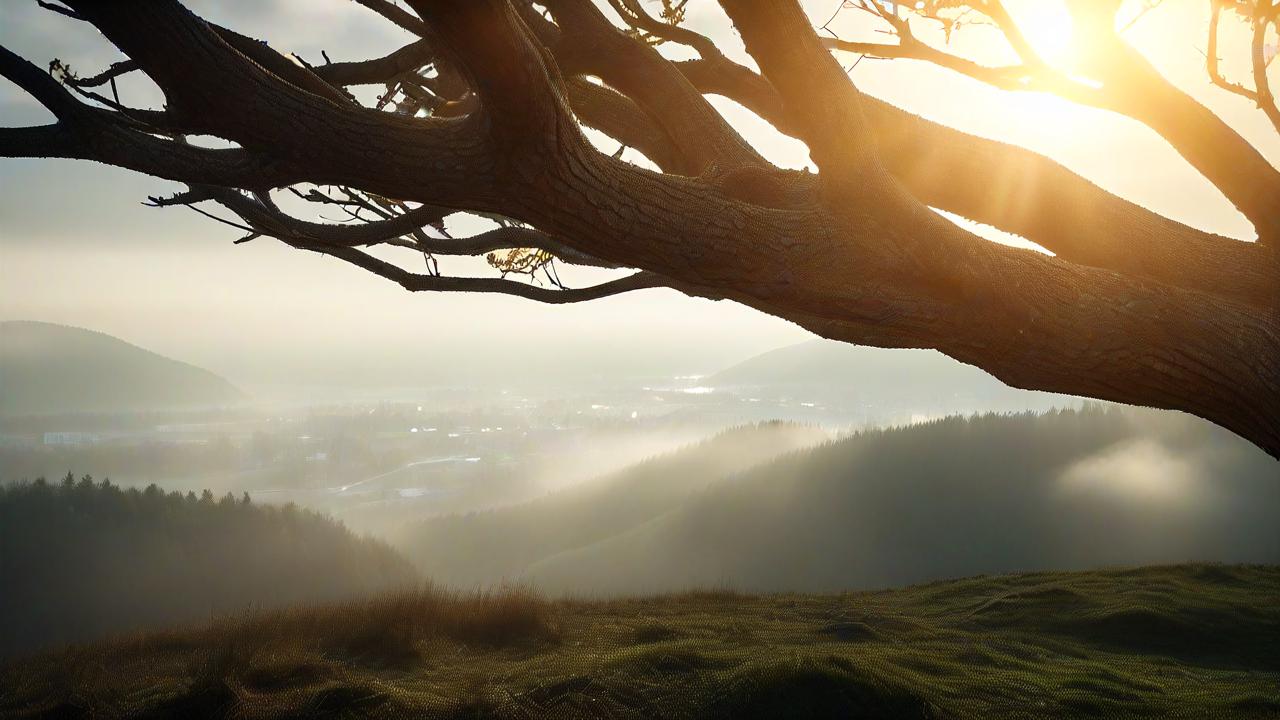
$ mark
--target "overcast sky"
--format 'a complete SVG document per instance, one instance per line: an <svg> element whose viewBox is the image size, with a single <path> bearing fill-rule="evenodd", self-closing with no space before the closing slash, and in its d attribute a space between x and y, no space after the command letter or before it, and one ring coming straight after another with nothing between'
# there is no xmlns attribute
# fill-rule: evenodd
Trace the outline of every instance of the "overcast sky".
<svg viewBox="0 0 1280 720"><path fill-rule="evenodd" d="M89 327L215 370L251 388L296 383L338 383L360 386L394 385L425 373L451 379L478 372L519 372L522 367L641 373L708 372L760 351L805 339L807 334L789 324L730 304L691 299L667 290L644 291L589 304L551 307L509 297L414 294L334 260L292 250L266 238L234 247L235 232L181 208L157 210L140 205L147 195L173 192L174 184L83 161L0 160L0 319L35 319ZM1112 192L1198 227L1243 239L1253 231L1224 199L1154 134L1132 121L1035 94L1007 94L917 62L864 61L850 73L861 90L962 130L1027 146L1061 161ZM198 13L315 62L323 49L336 61L385 54L410 40L404 33L348 0L206 0L190 3ZM1280 161L1280 139L1250 103L1210 87L1202 67L1207 0L1169 0L1128 31L1129 39L1149 54L1166 76L1212 108L1276 161ZM33 1L6 0L0 8L0 42L42 66L56 56L87 76L121 58L92 28L38 8ZM805 149L728 102L715 101L772 160L795 168L807 164ZM1065 21L1053 0L1024 0L1009 4L1027 22L1032 39L1051 46L1063 43ZM14 126L47 122L49 114L11 85L0 79L0 124ZM736 58L747 60L724 17L711 0L692 0L690 24L722 41ZM1001 59L992 34L980 28L960 34L957 47L992 62ZM133 104L154 103L158 95L142 81L122 82L122 97ZM850 10L833 27L845 37L867 32L870 26ZM827 19L840 0L806 1L814 18ZM569 284L593 282L597 277L572 270L561 275ZM1244 28L1232 28L1236 48L1245 39ZM1243 73L1245 63L1229 61L1225 68Z"/></svg>

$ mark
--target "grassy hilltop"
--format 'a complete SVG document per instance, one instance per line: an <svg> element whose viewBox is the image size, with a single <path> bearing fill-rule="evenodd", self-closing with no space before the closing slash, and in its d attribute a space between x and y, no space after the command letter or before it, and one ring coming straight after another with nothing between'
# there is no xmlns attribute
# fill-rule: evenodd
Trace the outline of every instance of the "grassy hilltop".
<svg viewBox="0 0 1280 720"><path fill-rule="evenodd" d="M890 591L837 595L744 595L715 591L613 601L546 601L521 591L463 596L428 590L354 604L290 610L62 651L0 667L0 717L199 717L674 718L833 717L910 718L1186 717L1275 718L1280 709L1280 567L1189 565L1114 571L1023 574L950 581Z"/></svg>

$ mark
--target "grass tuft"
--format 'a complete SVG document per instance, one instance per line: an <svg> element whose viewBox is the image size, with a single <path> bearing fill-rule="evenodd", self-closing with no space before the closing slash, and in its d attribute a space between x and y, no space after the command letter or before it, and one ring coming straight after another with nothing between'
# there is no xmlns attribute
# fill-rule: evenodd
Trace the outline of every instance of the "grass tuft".
<svg viewBox="0 0 1280 720"><path fill-rule="evenodd" d="M936 711L926 700L912 692L877 679L868 673L828 659L767 664L738 675L730 684L727 692L709 708L708 716L747 720L784 717L827 718L856 717L925 720L938 717Z"/></svg>
<svg viewBox="0 0 1280 720"><path fill-rule="evenodd" d="M69 649L0 666L0 718L258 718L620 718L949 718L1272 718L1280 716L1280 567L1183 566L1109 571L983 577L881 592L828 595L759 596L722 592L599 601L547 601L520 587L477 593L448 592L429 587L354 603L278 611L221 620L206 626Z"/></svg>

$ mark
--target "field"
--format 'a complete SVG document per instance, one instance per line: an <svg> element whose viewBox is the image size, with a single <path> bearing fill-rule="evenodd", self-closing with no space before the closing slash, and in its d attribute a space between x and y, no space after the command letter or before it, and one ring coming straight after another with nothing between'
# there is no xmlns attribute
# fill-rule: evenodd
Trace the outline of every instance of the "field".
<svg viewBox="0 0 1280 720"><path fill-rule="evenodd" d="M746 596L727 591L704 591L642 599L550 601L518 589L466 595L427 589L358 603L244 616L194 628L120 639L27 659L0 668L0 717L207 717L662 718L865 717L869 718L1280 717L1280 567L1189 565L1094 572L1024 574L950 581L890 591L851 594Z"/></svg>

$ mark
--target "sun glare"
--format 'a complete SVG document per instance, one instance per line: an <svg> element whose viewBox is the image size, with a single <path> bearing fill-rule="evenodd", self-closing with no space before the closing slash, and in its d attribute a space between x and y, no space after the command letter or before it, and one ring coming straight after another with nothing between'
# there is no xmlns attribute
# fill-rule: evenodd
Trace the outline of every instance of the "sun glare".
<svg viewBox="0 0 1280 720"><path fill-rule="evenodd" d="M1071 17L1063 3L1040 0L1032 0L1010 8L1023 33L1034 48L1046 61L1053 65L1065 68L1071 64L1074 47Z"/></svg>

